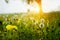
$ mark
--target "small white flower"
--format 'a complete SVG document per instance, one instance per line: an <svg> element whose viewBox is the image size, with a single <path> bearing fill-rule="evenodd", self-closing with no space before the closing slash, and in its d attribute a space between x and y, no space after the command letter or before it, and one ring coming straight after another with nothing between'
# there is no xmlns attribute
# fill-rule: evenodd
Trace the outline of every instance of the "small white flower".
<svg viewBox="0 0 60 40"><path fill-rule="evenodd" d="M45 27L44 26L44 23L40 23L39 26L41 28Z"/></svg>

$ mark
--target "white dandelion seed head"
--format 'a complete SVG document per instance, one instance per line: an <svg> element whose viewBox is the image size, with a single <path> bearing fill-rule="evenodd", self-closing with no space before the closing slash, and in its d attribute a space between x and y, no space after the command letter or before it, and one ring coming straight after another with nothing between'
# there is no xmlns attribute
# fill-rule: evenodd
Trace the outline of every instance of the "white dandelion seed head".
<svg viewBox="0 0 60 40"><path fill-rule="evenodd" d="M45 27L44 26L44 23L40 23L39 26L41 28Z"/></svg>

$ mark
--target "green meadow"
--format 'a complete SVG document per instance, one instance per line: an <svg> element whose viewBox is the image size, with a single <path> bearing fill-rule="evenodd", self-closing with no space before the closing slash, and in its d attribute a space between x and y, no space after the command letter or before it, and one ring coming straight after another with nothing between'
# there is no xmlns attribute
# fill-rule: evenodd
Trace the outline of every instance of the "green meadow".
<svg viewBox="0 0 60 40"><path fill-rule="evenodd" d="M51 12L49 13L43 13L42 17L41 15L40 17L39 14L29 13L22 13L8 14L0 14L0 40L60 40L60 12Z"/></svg>

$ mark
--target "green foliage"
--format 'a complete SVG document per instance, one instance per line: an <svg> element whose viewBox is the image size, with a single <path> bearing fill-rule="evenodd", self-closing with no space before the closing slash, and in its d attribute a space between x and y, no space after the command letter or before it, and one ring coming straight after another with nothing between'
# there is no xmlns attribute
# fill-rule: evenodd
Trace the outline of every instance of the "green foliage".
<svg viewBox="0 0 60 40"><path fill-rule="evenodd" d="M15 14L18 15L18 17L16 16L16 18L15 19L12 19L12 17L15 17L14 15L10 15L9 13L8 17L6 17L6 15L4 15L2 16L2 20L1 23L0 23L1 25L0 25L0 40L60 40L60 20L58 14L56 15L56 17L55 17L55 14L49 14L50 16L47 16L46 15L42 17L45 19L46 23L44 23L45 26L43 28L41 28L39 26L40 23L42 22L40 21L42 19L38 17L37 15L32 16L32 15L27 15L27 14L23 16L23 14L22 15L19 15L19 14ZM10 25L16 25L18 27L18 30L8 30L6 29L6 25L10 24ZM21 19L18 25L17 25L17 23L14 22L18 21L18 19ZM46 20L48 20L50 22L48 23ZM1 28L3 28L3 31L1 30ZM4 20L4 19L8 19L8 20ZM5 17L3 18L3 16ZM35 16L37 17L35 18ZM10 22L12 22L11 24ZM49 24L47 25L47 23ZM16 18L18 18L16 19ZM12 21L12 20L14 20ZM52 16L53 16L53 17ZM32 18L32 19L31 19ZM1 23L2 23L2 24Z"/></svg>

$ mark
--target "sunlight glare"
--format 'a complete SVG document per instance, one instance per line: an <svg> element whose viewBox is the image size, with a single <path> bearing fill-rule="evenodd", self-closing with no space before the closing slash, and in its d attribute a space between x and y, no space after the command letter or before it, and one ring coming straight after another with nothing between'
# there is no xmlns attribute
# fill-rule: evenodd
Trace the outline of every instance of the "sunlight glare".
<svg viewBox="0 0 60 40"><path fill-rule="evenodd" d="M33 4L32 2L30 6L29 4L29 8L31 12L35 12L38 13L39 11L39 7L37 3L35 2L33 2Z"/></svg>

